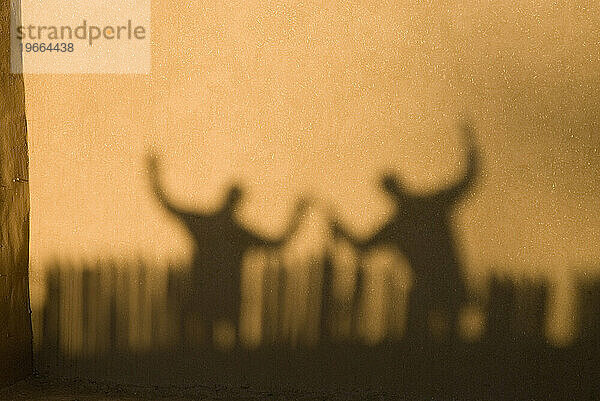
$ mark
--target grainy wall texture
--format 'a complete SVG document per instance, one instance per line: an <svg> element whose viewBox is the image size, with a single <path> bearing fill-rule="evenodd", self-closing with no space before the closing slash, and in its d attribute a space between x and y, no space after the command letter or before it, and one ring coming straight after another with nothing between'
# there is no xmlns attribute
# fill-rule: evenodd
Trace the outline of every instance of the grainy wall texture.
<svg viewBox="0 0 600 401"><path fill-rule="evenodd" d="M29 207L28 162L23 75L10 73L10 39L9 34L10 12L10 2L6 0L0 3L0 388L30 374L32 367L32 334L30 314L28 271L29 249Z"/></svg>

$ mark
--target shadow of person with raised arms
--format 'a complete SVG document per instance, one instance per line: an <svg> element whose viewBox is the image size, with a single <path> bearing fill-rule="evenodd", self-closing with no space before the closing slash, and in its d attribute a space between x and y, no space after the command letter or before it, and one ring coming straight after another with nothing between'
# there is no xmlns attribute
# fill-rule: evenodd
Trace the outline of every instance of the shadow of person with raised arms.
<svg viewBox="0 0 600 401"><path fill-rule="evenodd" d="M184 319L191 314L199 314L204 324L203 330L207 334L210 345L215 323L225 321L232 325L237 337L241 298L241 271L244 255L249 248L256 247L279 248L297 231L308 204L304 199L298 202L295 213L287 229L278 238L272 239L261 236L244 227L238 220L237 215L243 196L243 191L238 185L234 185L229 189L225 203L219 210L211 213L186 210L175 205L169 198L161 185L159 163L156 156L150 155L147 161L154 193L164 208L176 217L185 227L194 241L194 251L190 275L191 287L184 303L182 312Z"/></svg>
<svg viewBox="0 0 600 401"><path fill-rule="evenodd" d="M364 252L376 246L388 245L396 247L407 258L413 273L414 280L409 299L406 331L408 338L414 340L423 339L430 335L432 327L437 325L444 338L457 339L457 326L460 312L467 299L467 291L462 264L458 258L454 236L451 226L451 215L455 206L472 188L476 177L479 173L479 159L474 140L473 129L469 124L463 124L462 129L467 147L468 157L467 169L463 177L451 187L426 195L416 195L409 192L399 178L391 174L383 174L380 180L382 189L393 199L396 205L396 215L386 224L368 239L359 239L348 232L335 220L331 225L336 236L348 239L359 251Z"/></svg>

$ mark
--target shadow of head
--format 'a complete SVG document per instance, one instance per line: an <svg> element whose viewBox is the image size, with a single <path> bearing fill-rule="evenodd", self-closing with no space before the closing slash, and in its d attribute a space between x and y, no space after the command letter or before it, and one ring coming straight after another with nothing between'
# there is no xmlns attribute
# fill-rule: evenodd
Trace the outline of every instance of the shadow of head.
<svg viewBox="0 0 600 401"><path fill-rule="evenodd" d="M233 183L230 187L227 193L224 206L225 210L232 212L236 210L241 206L244 196L244 190L239 183Z"/></svg>
<svg viewBox="0 0 600 401"><path fill-rule="evenodd" d="M388 171L381 174L378 181L380 189L394 198L403 198L407 196L406 187L400 177L396 174L392 172Z"/></svg>

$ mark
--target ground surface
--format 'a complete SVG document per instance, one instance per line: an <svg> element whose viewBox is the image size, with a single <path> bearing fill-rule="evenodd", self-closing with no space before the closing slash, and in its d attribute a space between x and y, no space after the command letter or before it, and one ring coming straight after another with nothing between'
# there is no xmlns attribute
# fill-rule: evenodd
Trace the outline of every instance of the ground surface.
<svg viewBox="0 0 600 401"><path fill-rule="evenodd" d="M0 400L21 401L125 401L152 400L175 400L179 401L198 400L324 400L382 400L391 399L389 394L363 389L359 391L347 391L341 390L330 393L305 391L301 392L266 392L244 387L223 387L199 385L188 387L179 387L175 386L161 387L124 386L105 382L97 382L86 380L36 376L0 391Z"/></svg>

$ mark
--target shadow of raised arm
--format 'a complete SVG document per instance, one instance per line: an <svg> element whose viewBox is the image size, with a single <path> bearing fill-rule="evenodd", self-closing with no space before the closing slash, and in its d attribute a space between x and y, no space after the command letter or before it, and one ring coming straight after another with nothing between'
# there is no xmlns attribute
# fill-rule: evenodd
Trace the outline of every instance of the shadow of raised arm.
<svg viewBox="0 0 600 401"><path fill-rule="evenodd" d="M436 196L441 199L450 203L455 202L467 194L473 187L480 170L480 158L478 149L475 142L474 131L473 127L467 122L464 122L461 127L467 150L467 168L462 178L450 188L442 190Z"/></svg>
<svg viewBox="0 0 600 401"><path fill-rule="evenodd" d="M252 243L257 246L263 246L273 248L279 248L291 238L298 230L305 216L307 210L311 203L310 201L304 198L300 198L296 205L295 211L287 228L278 238L274 239L267 238L248 232L248 234Z"/></svg>
<svg viewBox="0 0 600 401"><path fill-rule="evenodd" d="M153 154L147 155L147 161L146 161L153 192L160 203L166 210L178 217L182 217L188 215L190 213L174 205L169 199L160 182L160 169L158 157Z"/></svg>

